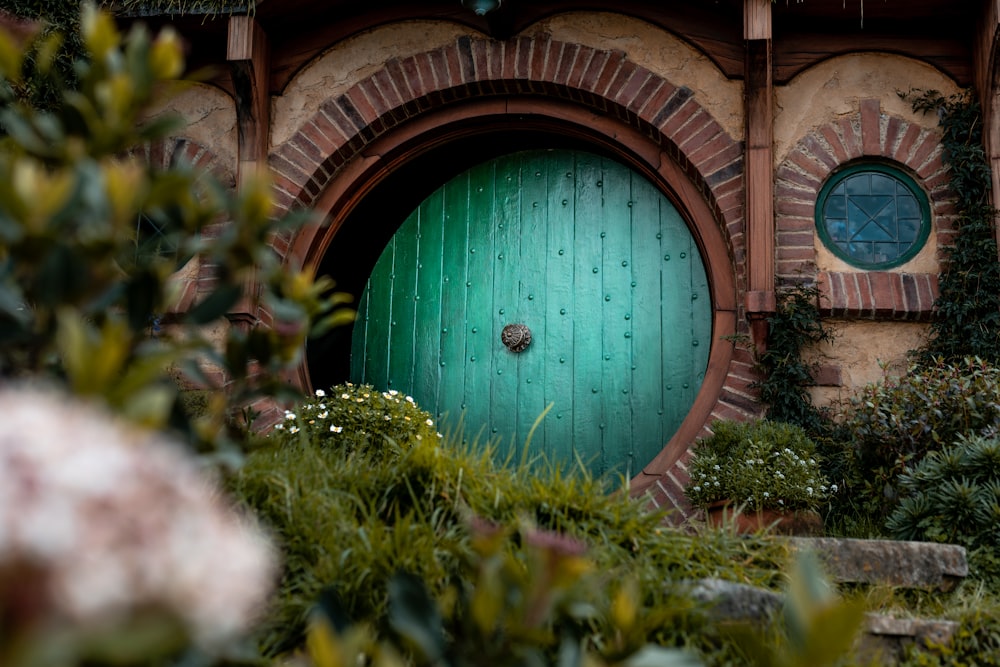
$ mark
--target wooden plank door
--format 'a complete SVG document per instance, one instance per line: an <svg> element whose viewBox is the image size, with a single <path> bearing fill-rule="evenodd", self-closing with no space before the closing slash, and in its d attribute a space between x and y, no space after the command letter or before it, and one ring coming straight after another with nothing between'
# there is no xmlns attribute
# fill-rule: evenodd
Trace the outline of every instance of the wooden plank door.
<svg viewBox="0 0 1000 667"><path fill-rule="evenodd" d="M711 309L707 277L696 245L679 212L654 185L618 162L581 151L537 150L510 154L477 166L448 182L424 201L400 227L373 270L360 305L353 341L352 380L407 392L448 427L462 418L466 438L497 439L502 456L543 456L561 462L583 461L593 473L631 476L656 456L687 414L700 387L711 342ZM501 343L501 330L513 322L528 326L533 340L526 350L514 353ZM525 449L525 440L536 419L551 403L552 407Z"/></svg>

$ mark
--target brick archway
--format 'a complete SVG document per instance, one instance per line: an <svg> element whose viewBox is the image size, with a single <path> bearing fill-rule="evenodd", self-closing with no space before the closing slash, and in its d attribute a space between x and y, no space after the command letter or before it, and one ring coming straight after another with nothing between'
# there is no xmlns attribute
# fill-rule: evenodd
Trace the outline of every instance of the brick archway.
<svg viewBox="0 0 1000 667"><path fill-rule="evenodd" d="M236 185L235 175L231 168L210 148L187 137L178 136L160 139L143 144L132 149L130 154L155 169L169 169L181 163L185 163L202 172L209 174L227 189L234 189ZM170 307L167 315L169 320L187 311L200 299L211 293L215 285L215 266L201 261L195 267L190 279L178 281L181 287L179 296ZM217 233L225 223L218 223L210 226L203 231L207 234Z"/></svg>
<svg viewBox="0 0 1000 667"><path fill-rule="evenodd" d="M280 208L316 207L332 221L327 231L312 230L297 238L277 239L275 248L283 257L311 261L324 251L353 202L364 196L366 183L377 179L375 162L390 170L393 162L418 153L422 144L449 140L448 133L475 132L468 122L536 122L551 128L560 123L580 137L588 133L652 177L689 211L691 226L706 253L709 272L714 273L716 310L713 350L702 391L688 419L659 456L633 480L633 491L650 491L655 503L687 508L682 495L688 446L715 419L746 417L757 410L746 388L751 378L750 360L717 337L737 331L745 262L742 142L734 140L694 98L693 93L628 60L621 51L601 50L536 35L504 42L464 37L447 46L404 59L393 60L334 99L329 99L285 142L273 150L268 159L275 181L275 197Z"/></svg>
<svg viewBox="0 0 1000 667"><path fill-rule="evenodd" d="M817 281L821 290L821 311L826 315L855 319L929 320L937 293L937 278L935 274L880 271L819 271L816 262L815 231L815 209L817 196L823 184L835 169L856 160L873 158L891 161L905 168L928 193L940 261L942 249L951 244L954 233L955 198L949 187L948 168L944 165L940 133L914 124L902 118L882 113L878 99L863 99L858 112L811 131L802 138L778 167L775 174L776 272L779 282Z"/></svg>

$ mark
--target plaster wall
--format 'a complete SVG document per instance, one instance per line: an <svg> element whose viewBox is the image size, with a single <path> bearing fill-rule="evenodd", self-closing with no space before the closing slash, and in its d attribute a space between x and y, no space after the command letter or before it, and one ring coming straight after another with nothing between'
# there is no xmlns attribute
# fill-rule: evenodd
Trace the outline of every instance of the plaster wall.
<svg viewBox="0 0 1000 667"><path fill-rule="evenodd" d="M526 30L525 35L548 34L554 39L577 43L597 49L621 50L634 62L660 74L674 85L690 87L698 103L710 112L731 137L738 140L743 136L742 103L742 83L727 80L708 58L677 37L645 22L617 14L601 12L570 12L544 20ZM450 44L463 35L482 37L479 33L450 22L408 21L380 27L348 39L334 46L299 72L272 104L271 148L281 145L313 114L322 102L346 92L352 85L375 72L392 58L404 58Z"/></svg>
<svg viewBox="0 0 1000 667"><path fill-rule="evenodd" d="M630 60L660 75L676 86L684 86L693 91L695 100L710 113L732 138L739 140L744 137L743 94L743 82L728 80L709 58L675 35L643 21L618 14L590 12L570 12L544 20L526 32L547 32L555 39L582 44L600 49L612 49L624 51Z"/></svg>
<svg viewBox="0 0 1000 667"><path fill-rule="evenodd" d="M812 389L813 400L819 406L830 406L841 400L848 400L860 389L869 384L878 382L886 376L900 376L908 367L907 352L923 345L926 341L928 324L904 322L833 321L827 323L834 331L835 337L832 342L823 344L810 352L807 358L821 364L834 364L841 369L842 387L816 387Z"/></svg>
<svg viewBox="0 0 1000 667"><path fill-rule="evenodd" d="M210 147L219 164L229 168L235 173L238 160L237 120L234 100L226 93L218 88L205 84L193 83L187 85L160 105L150 116L156 117L171 113L182 117L186 123L181 135L207 147Z"/></svg>
<svg viewBox="0 0 1000 667"><path fill-rule="evenodd" d="M352 37L334 46L303 68L288 84L283 92L272 100L271 148L282 144L305 122L311 117L325 100L335 98L348 90L351 86L383 67L386 62L394 58L404 58L427 51L431 51L453 42L462 35L473 35L478 33L457 24L427 21L409 21L379 27Z"/></svg>
<svg viewBox="0 0 1000 667"><path fill-rule="evenodd" d="M775 87L774 154L775 165L781 164L793 147L810 131L858 113L861 99L879 99L882 114L899 117L917 126L929 129L937 128L936 115L912 112L909 102L900 98L899 93L915 89L933 89L948 95L960 91L955 83L938 70L917 60L884 53L858 53L837 57L823 62L801 73L785 86ZM938 273L936 234L932 232L923 249L910 262L891 270L908 273ZM815 242L817 268L824 271L849 272L858 270L832 254L817 236Z"/></svg>

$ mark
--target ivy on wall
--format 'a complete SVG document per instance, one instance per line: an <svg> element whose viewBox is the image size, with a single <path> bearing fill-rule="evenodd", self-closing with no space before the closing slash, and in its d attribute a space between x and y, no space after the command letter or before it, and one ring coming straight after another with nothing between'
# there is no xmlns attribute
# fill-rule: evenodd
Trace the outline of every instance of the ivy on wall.
<svg viewBox="0 0 1000 667"><path fill-rule="evenodd" d="M958 199L957 235L953 246L949 249L939 281L939 293L928 343L916 352L917 360L925 362L941 359L947 362L956 362L967 356L976 356L993 363L1000 363L1000 271L995 224L997 211L989 201L992 184L989 164L983 143L981 110L973 95L968 92L946 97L935 91L910 91L901 97L910 101L915 112L937 113L943 136L944 159L950 170L950 184Z"/></svg>

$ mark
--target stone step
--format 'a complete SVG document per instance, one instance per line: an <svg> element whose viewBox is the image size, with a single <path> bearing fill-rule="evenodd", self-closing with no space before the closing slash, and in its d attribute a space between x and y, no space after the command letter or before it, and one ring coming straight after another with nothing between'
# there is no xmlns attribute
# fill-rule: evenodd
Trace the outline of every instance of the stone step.
<svg viewBox="0 0 1000 667"><path fill-rule="evenodd" d="M962 546L921 542L835 538L813 538L797 537L788 539L797 548L810 550L818 556L828 576L838 583L882 584L900 587L951 590L969 573L965 550Z"/></svg>
<svg viewBox="0 0 1000 667"><path fill-rule="evenodd" d="M887 615L868 613L865 619L865 631L858 640L857 654L863 663L880 664L895 664L903 658L908 647L915 644L920 647L928 646L927 642L937 645L945 645L950 642L959 626L957 622L938 619L899 619Z"/></svg>
<svg viewBox="0 0 1000 667"><path fill-rule="evenodd" d="M927 646L928 641L940 645L945 645L951 640L958 628L958 622L937 619L921 619L897 618L883 614L869 613L865 615L863 630L857 640L855 656L861 664L877 664L890 665L898 663L910 645ZM778 613L784 603L784 596L776 592L744 584L715 579L704 579L691 583L690 596L697 601L711 605L711 614L719 620L763 623Z"/></svg>

